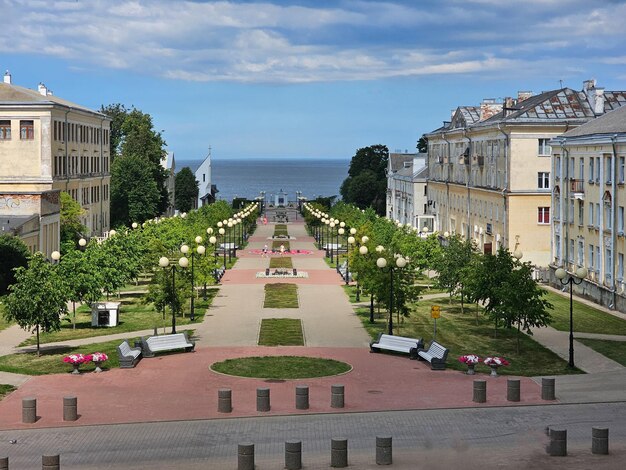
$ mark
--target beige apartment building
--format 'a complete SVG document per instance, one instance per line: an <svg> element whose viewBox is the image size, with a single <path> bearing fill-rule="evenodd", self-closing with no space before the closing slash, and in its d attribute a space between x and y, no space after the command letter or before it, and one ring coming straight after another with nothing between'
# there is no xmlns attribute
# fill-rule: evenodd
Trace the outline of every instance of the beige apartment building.
<svg viewBox="0 0 626 470"><path fill-rule="evenodd" d="M2 229L15 234L24 240L31 251L40 251L49 256L52 251L59 249L59 195L62 190L69 193L86 211L82 221L87 228L85 236L100 235L109 229L110 154L109 150L110 118L103 114L54 96L42 83L36 91L12 84L11 75L7 72L0 86L0 213Z"/></svg>
<svg viewBox="0 0 626 470"><path fill-rule="evenodd" d="M551 155L550 140L608 111L620 106L626 92L608 92L596 87L594 80L585 81L582 92L566 88L545 92L535 95L531 92L519 92L516 99L506 98L502 104L492 99L484 100L479 107L457 107L450 122L445 122L442 127L426 135L429 151L428 203L440 232L456 233L475 240L480 250L486 253L494 253L501 245L515 251L517 247L525 254L523 259L539 267L547 267L551 259Z"/></svg>
<svg viewBox="0 0 626 470"><path fill-rule="evenodd" d="M575 288L579 293L605 306L624 312L626 308L626 283L624 277L624 255L626 251L624 212L626 205L626 191L624 187L626 178L626 105L562 135L551 142L553 154L553 215L552 236L553 256L551 266L551 280L557 287L561 284L554 276L554 269L562 267L573 274L578 267L587 267L588 274L584 282ZM626 104L623 96L620 104Z"/></svg>

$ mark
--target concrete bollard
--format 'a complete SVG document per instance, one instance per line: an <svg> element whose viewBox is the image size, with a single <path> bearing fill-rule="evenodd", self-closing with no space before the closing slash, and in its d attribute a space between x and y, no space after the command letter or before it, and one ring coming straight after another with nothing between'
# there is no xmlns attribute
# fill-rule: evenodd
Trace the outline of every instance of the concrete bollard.
<svg viewBox="0 0 626 470"><path fill-rule="evenodd" d="M558 429L554 429L550 428L549 433L550 440L547 451L550 456L567 456L567 430Z"/></svg>
<svg viewBox="0 0 626 470"><path fill-rule="evenodd" d="M240 443L238 446L238 470L254 470L255 465L254 454L254 443Z"/></svg>
<svg viewBox="0 0 626 470"><path fill-rule="evenodd" d="M7 457L2 457L4 458L0 458L0 470L8 470L9 468L9 458Z"/></svg>
<svg viewBox="0 0 626 470"><path fill-rule="evenodd" d="M331 408L343 408L345 403L345 390L344 385L336 384L331 386Z"/></svg>
<svg viewBox="0 0 626 470"><path fill-rule="evenodd" d="M77 397L63 397L63 421L75 421L78 419L77 408Z"/></svg>
<svg viewBox="0 0 626 470"><path fill-rule="evenodd" d="M342 468L347 467L348 463L348 443L347 439L343 438L333 438L331 441L331 467Z"/></svg>
<svg viewBox="0 0 626 470"><path fill-rule="evenodd" d="M288 470L297 470L302 468L302 445L301 441L297 440L291 440L285 442L285 468Z"/></svg>
<svg viewBox="0 0 626 470"><path fill-rule="evenodd" d="M519 402L521 398L520 387L520 379L507 379L507 400L514 402Z"/></svg>
<svg viewBox="0 0 626 470"><path fill-rule="evenodd" d="M376 439L376 464L381 465L392 465L392 436L387 436L383 437L377 436Z"/></svg>
<svg viewBox="0 0 626 470"><path fill-rule="evenodd" d="M297 385L295 392L295 403L296 409L300 410L304 410L309 409L309 387L304 385Z"/></svg>
<svg viewBox="0 0 626 470"><path fill-rule="evenodd" d="M473 401L479 403L485 403L486 401L487 388L487 384L485 380L473 380Z"/></svg>
<svg viewBox="0 0 626 470"><path fill-rule="evenodd" d="M604 428L592 427L592 454L600 454L605 455L609 453L609 428Z"/></svg>
<svg viewBox="0 0 626 470"><path fill-rule="evenodd" d="M270 388L257 388L257 411L262 412L266 412L270 411Z"/></svg>
<svg viewBox="0 0 626 470"><path fill-rule="evenodd" d="M541 398L544 400L555 400L555 378L542 378L542 387Z"/></svg>
<svg viewBox="0 0 626 470"><path fill-rule="evenodd" d="M36 422L37 416L37 403L36 398L28 397L30 398L22 398L22 422L30 424Z"/></svg>
<svg viewBox="0 0 626 470"><path fill-rule="evenodd" d="M43 457L42 455L42 470L60 470L60 457L59 455L55 455L49 456L44 455Z"/></svg>
<svg viewBox="0 0 626 470"><path fill-rule="evenodd" d="M228 413L232 412L232 393L231 389L218 389L218 412L224 413Z"/></svg>

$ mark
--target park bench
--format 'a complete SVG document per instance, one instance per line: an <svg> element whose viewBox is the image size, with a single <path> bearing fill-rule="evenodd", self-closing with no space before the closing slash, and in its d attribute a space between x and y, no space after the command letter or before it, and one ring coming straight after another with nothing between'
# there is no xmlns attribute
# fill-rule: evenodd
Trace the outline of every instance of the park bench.
<svg viewBox="0 0 626 470"><path fill-rule="evenodd" d="M185 349L186 352L193 351L195 344L188 339L186 331L182 333L161 335L157 336L152 336L147 338L143 337L141 338L142 344L142 349L144 357L154 357L156 352L171 351L181 349Z"/></svg>
<svg viewBox="0 0 626 470"><path fill-rule="evenodd" d="M404 337L380 333L377 340L370 343L371 352L378 352L381 350L387 350L409 354L411 358L415 359L418 348L423 348L424 344L422 339Z"/></svg>
<svg viewBox="0 0 626 470"><path fill-rule="evenodd" d="M131 348L127 340L124 340L117 348L119 359L120 368L134 368L137 363L141 360L142 354L141 348Z"/></svg>
<svg viewBox="0 0 626 470"><path fill-rule="evenodd" d="M348 270L347 262L344 261L337 269L337 271L340 275L344 281L351 282L352 280L352 274Z"/></svg>
<svg viewBox="0 0 626 470"><path fill-rule="evenodd" d="M224 266L222 266L222 267L214 269L213 272L214 277L216 281L216 282L220 282L220 281L224 274L226 270Z"/></svg>
<svg viewBox="0 0 626 470"><path fill-rule="evenodd" d="M431 370L445 370L446 366L446 360L449 350L440 344L435 341L432 341L428 349L418 348L417 355L419 360L424 360L428 361L431 365Z"/></svg>

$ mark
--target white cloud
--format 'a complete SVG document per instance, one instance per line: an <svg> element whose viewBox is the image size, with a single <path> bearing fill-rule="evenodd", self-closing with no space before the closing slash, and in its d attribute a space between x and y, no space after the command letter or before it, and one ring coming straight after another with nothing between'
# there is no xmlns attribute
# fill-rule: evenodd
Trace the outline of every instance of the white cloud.
<svg viewBox="0 0 626 470"><path fill-rule="evenodd" d="M20 21L5 21L0 31L0 53L43 54L68 60L73 67L100 66L115 69L127 69L172 79L209 81L214 80L299 82L368 79L413 75L463 73L506 72L513 74L531 69L541 60L563 61L566 50L611 46L617 49L625 44L620 22L626 15L626 6L620 3L568 1L566 11L558 0L532 0L533 12L516 2L489 0L445 0L432 2L431 7L421 2L394 2L338 1L335 5L305 7L276 1L263 3L227 1L208 2L153 0L90 0L66 1L0 0L0 11ZM610 52L604 51L604 63L623 64L619 59L610 63Z"/></svg>

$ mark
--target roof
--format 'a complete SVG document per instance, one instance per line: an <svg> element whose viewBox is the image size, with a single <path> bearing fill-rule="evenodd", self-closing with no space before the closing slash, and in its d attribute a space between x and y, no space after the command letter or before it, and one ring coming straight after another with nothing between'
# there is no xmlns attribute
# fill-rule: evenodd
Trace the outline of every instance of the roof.
<svg viewBox="0 0 626 470"><path fill-rule="evenodd" d="M470 126L480 121L480 107L466 106L459 106L456 110L452 118L449 128L462 128Z"/></svg>
<svg viewBox="0 0 626 470"><path fill-rule="evenodd" d="M413 158L418 154L413 153L409 154L410 153L389 153L389 162L390 168L393 173L405 168L404 162L411 162L412 167Z"/></svg>
<svg viewBox="0 0 626 470"><path fill-rule="evenodd" d="M427 179L429 176L429 168L430 167L426 166L420 169L413 174L413 179Z"/></svg>
<svg viewBox="0 0 626 470"><path fill-rule="evenodd" d="M175 160L174 153L172 152L167 152L165 158L161 161L161 165L166 169L175 169Z"/></svg>
<svg viewBox="0 0 626 470"><path fill-rule="evenodd" d="M592 135L599 134L605 134L626 133L626 106L622 106L572 130L562 135L566 138Z"/></svg>
<svg viewBox="0 0 626 470"><path fill-rule="evenodd" d="M49 94L45 96L37 91L15 85L0 82L0 106L4 105L27 104L31 105L35 104L48 105L60 105L95 114L110 119L107 115L80 105Z"/></svg>

